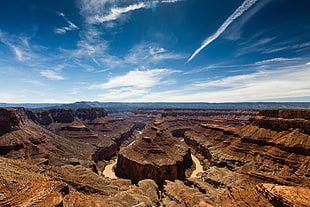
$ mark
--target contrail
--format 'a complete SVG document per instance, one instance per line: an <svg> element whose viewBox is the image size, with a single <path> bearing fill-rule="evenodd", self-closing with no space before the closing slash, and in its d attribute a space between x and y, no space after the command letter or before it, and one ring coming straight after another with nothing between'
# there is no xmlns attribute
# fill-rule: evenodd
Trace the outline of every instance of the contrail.
<svg viewBox="0 0 310 207"><path fill-rule="evenodd" d="M200 47L193 53L187 61L187 63L191 61L199 52L212 42L219 37L234 20L240 16L246 11L254 4L259 0L245 0L242 5L238 7L235 11L221 26L216 32L205 40L204 41Z"/></svg>

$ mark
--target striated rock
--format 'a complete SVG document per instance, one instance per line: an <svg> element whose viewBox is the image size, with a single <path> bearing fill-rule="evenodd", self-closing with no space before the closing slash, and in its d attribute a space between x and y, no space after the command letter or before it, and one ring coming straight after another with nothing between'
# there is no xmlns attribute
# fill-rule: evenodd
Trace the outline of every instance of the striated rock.
<svg viewBox="0 0 310 207"><path fill-rule="evenodd" d="M27 114L23 108L12 108L6 113L15 118L10 119L6 119L6 123L14 130L8 131L0 136L0 154L6 157L17 159L39 159L43 158L48 160L47 163L54 164L59 164L68 163L70 158L76 157L85 160L90 160L94 147L88 144L75 141L69 141L62 137L57 135L43 127L34 123L33 121L27 118ZM3 111L7 109L2 109Z"/></svg>
<svg viewBox="0 0 310 207"><path fill-rule="evenodd" d="M310 172L309 158L310 136L306 132L305 128L301 129L299 125L294 125L297 112L289 111L290 115L286 115L287 119L281 117L277 118L264 117L260 116L251 118L246 125L236 128L211 124L203 124L197 125L184 133L184 141L207 159L206 166L208 167L199 179L189 179L192 185L199 189L201 192L205 192L212 204L222 206L232 205L237 206L301 206L296 199L299 199L297 195L289 201L280 197L285 193L276 193L279 187L274 187L275 191L271 192L267 189L257 191L263 187L259 183L269 182L270 185L276 186L276 184L290 190L299 192L299 186L303 186L302 191L300 191L301 201L306 203L308 198L304 194L310 186L309 172ZM231 197L227 200L220 198L214 195L222 195L225 189L230 189ZM274 127L277 120L282 128ZM263 120L263 125L258 124L257 120ZM283 120L288 124L282 126ZM263 126L272 126L270 127L261 127Z"/></svg>
<svg viewBox="0 0 310 207"><path fill-rule="evenodd" d="M185 170L191 166L192 162L190 155L190 150L183 143L164 132L160 131L158 127L151 126L149 129L144 131L142 135L142 139L136 141L135 143L120 150L115 171L117 176L119 177L131 179L135 184L140 180L151 178L161 185L166 180L173 180L177 179L181 180L185 180Z"/></svg>
<svg viewBox="0 0 310 207"><path fill-rule="evenodd" d="M42 125L44 125L46 126L52 123L69 123L74 121L74 114L72 110L70 109L50 109L48 110L35 110L29 111L27 112L30 118L34 121Z"/></svg>
<svg viewBox="0 0 310 207"><path fill-rule="evenodd" d="M153 180L147 179L146 180L142 180L138 182L137 186L132 186L129 190L121 192L117 194L111 198L107 199L110 206L125 206L123 207L132 206L146 207L153 206L160 206L160 202L158 186L157 185Z"/></svg>
<svg viewBox="0 0 310 207"><path fill-rule="evenodd" d="M40 168L24 163L3 158L0 158L0 169L1 167L0 176L0 206L29 206L33 205L42 206L58 206L63 204L65 196L69 194L69 188L67 184L63 182L54 180L49 180L47 177L35 172L40 170Z"/></svg>
<svg viewBox="0 0 310 207"><path fill-rule="evenodd" d="M262 110L259 112L259 116L272 117L276 118L291 119L303 119L310 120L310 110L306 110L298 109L300 110L294 109L270 109L266 110Z"/></svg>
<svg viewBox="0 0 310 207"><path fill-rule="evenodd" d="M262 110L257 117L249 118L250 114L257 115L258 111L228 110L171 109L138 109L131 112L113 112L112 116L107 116L105 109L43 110L26 111L19 107L0 110L1 133L0 139L0 206L156 206L308 206L310 183L310 136L308 132L309 110ZM100 176L106 161L116 155L120 148L116 170L117 176L128 179L111 179ZM189 177L193 168L190 151L194 152L204 169L197 177ZM246 125L241 123L247 119Z"/></svg>
<svg viewBox="0 0 310 207"><path fill-rule="evenodd" d="M215 206L225 206L229 205L234 206L252 206L257 207L261 206L280 207L300 207L309 206L310 200L310 188L290 186L284 186L272 184L263 183L258 185L254 188L248 189L233 189L229 190L223 195L222 199L222 203Z"/></svg>
<svg viewBox="0 0 310 207"><path fill-rule="evenodd" d="M205 207L212 207L208 201L205 195L196 189L187 186L182 182L177 180L174 182L168 181L167 180L165 185L164 186L163 192L165 196L163 200L164 207L165 206L180 206Z"/></svg>
<svg viewBox="0 0 310 207"><path fill-rule="evenodd" d="M262 110L259 114L259 116L251 118L250 120L251 124L259 127L273 130L278 131L283 131L291 129L289 128L300 129L302 133L310 134L310 114L309 110Z"/></svg>
<svg viewBox="0 0 310 207"><path fill-rule="evenodd" d="M60 125L56 123L54 124L55 123L50 124L48 128L56 131L56 133L62 136L69 138L85 140L86 139L96 139L98 138L98 134L95 132L91 130L85 125L76 121L74 121L70 123L65 123Z"/></svg>
<svg viewBox="0 0 310 207"><path fill-rule="evenodd" d="M18 107L16 108L0 108L0 136L5 133L19 129L23 124L26 121L27 117L26 113L24 109L25 108Z"/></svg>
<svg viewBox="0 0 310 207"><path fill-rule="evenodd" d="M40 206L44 207L65 206L106 206L110 207L117 206L159 206L160 201L158 188L155 182L151 180L144 180L139 182L137 186L131 185L130 181L121 179L115 180L106 179L79 165L75 166L69 165L61 167L57 166L35 166L23 161L13 160L0 157L0 206Z"/></svg>
<svg viewBox="0 0 310 207"><path fill-rule="evenodd" d="M119 149L119 147L116 142L112 142L110 145L101 147L97 147L96 151L95 152L92 157L92 158L94 161L107 160L111 159L111 157L115 156Z"/></svg>
<svg viewBox="0 0 310 207"><path fill-rule="evenodd" d="M79 119L92 121L96 119L96 118L100 118L104 117L108 115L104 108L78 108L75 112L75 114Z"/></svg>

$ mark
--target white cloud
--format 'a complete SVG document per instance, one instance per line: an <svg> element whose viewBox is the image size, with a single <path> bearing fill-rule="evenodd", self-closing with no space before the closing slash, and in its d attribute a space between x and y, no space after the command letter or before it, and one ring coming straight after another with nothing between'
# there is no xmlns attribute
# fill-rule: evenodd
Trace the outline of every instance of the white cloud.
<svg viewBox="0 0 310 207"><path fill-rule="evenodd" d="M121 87L126 87L147 88L152 87L161 83L162 80L167 76L171 74L179 71L167 69L154 69L150 70L146 70L144 71L140 70L136 70L130 71L126 74L122 76L117 76L109 79L109 81L105 83L93 85L88 88L93 89L105 89Z"/></svg>
<svg viewBox="0 0 310 207"><path fill-rule="evenodd" d="M60 75L54 71L50 70L43 70L45 71L41 71L40 74L45 77L52 80L63 80L66 78Z"/></svg>
<svg viewBox="0 0 310 207"><path fill-rule="evenodd" d="M235 40L240 39L242 31L242 27L258 12L266 5L272 1L273 0L265 0L263 1L257 1L256 5L252 9L245 13L239 18L238 23L234 24L231 24L227 29L225 33L225 38L231 40Z"/></svg>
<svg viewBox="0 0 310 207"><path fill-rule="evenodd" d="M149 90L145 89L138 88L132 87L124 87L126 88L117 89L113 89L105 93L98 96L100 101L121 101L135 98L139 98L145 96L148 92L149 94Z"/></svg>
<svg viewBox="0 0 310 207"><path fill-rule="evenodd" d="M108 27L112 27L116 24L112 24L109 22L119 19L123 15L132 11L140 9L148 9L153 7L157 4L164 3L174 3L185 0L164 0L142 1L132 1L132 3L127 5L128 6L123 6L126 1L118 0L81 0L80 5L81 13L85 18L87 23L94 24L107 23Z"/></svg>
<svg viewBox="0 0 310 207"><path fill-rule="evenodd" d="M0 42L4 43L14 54L17 60L21 62L26 62L29 64L31 64L30 60L36 59L37 61L45 59L38 53L42 48L38 45L31 45L29 42L30 37L22 36L18 36L9 34L0 30Z"/></svg>
<svg viewBox="0 0 310 207"><path fill-rule="evenodd" d="M23 61L27 59L24 55L23 51L19 48L16 46L10 44L10 46L13 50L16 56L19 61Z"/></svg>
<svg viewBox="0 0 310 207"><path fill-rule="evenodd" d="M127 13L131 11L132 11L147 7L146 6L146 4L142 2L140 2L140 3L127 6L128 7L117 7L111 8L110 13L104 16L98 15L98 14L89 19L89 23L97 24L100 23L111 21L118 19L121 15Z"/></svg>
<svg viewBox="0 0 310 207"><path fill-rule="evenodd" d="M220 79L200 82L190 85L185 85L175 90L168 90L160 92L153 92L151 91L139 97L133 97L125 99L126 101L137 102L149 101L154 102L160 101L169 102L231 102L254 101L260 101L276 99L304 97L309 97L310 91L310 69L309 65L297 63L287 64L287 61L282 61L286 63L272 70L261 70L252 73L221 78Z"/></svg>
<svg viewBox="0 0 310 207"><path fill-rule="evenodd" d="M254 63L257 65L265 64L275 62L287 61L296 60L296 58L271 58L273 59L269 59L261 61Z"/></svg>
<svg viewBox="0 0 310 207"><path fill-rule="evenodd" d="M57 14L64 19L69 26L58 28L57 27L54 31L56 32L54 33L60 34L64 34L68 31L76 30L81 29L77 26L66 17L64 13L58 12Z"/></svg>
<svg viewBox="0 0 310 207"><path fill-rule="evenodd" d="M309 96L310 92L310 82L308 81L310 77L310 68L302 65L296 65L294 66L288 66L283 68L270 71L264 70L249 74L243 75L233 76L194 85L198 91L207 91L205 92L198 92L188 96L188 100L197 100L198 96L203 101L221 102L234 101L246 101L268 99L277 98L298 97Z"/></svg>
<svg viewBox="0 0 310 207"><path fill-rule="evenodd" d="M144 65L147 63L156 63L167 60L173 60L182 59L186 58L183 55L170 52L166 49L157 45L158 44L146 42L142 42L131 49L129 54L125 57L125 62L131 63L134 64Z"/></svg>
<svg viewBox="0 0 310 207"><path fill-rule="evenodd" d="M242 5L238 7L235 11L220 27L215 33L206 39L205 40L199 48L191 55L187 61L188 62L189 62L202 50L208 45L218 38L227 28L232 22L240 16L246 11L254 4L258 1L256 0L245 0Z"/></svg>

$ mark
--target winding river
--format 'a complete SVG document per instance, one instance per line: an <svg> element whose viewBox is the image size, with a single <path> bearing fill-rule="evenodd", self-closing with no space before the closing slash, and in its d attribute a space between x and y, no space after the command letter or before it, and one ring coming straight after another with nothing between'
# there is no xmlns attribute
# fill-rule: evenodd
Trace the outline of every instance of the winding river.
<svg viewBox="0 0 310 207"><path fill-rule="evenodd" d="M115 174L114 170L113 172L113 167L116 165L117 161L117 159L115 160L110 164L106 166L103 172L103 174L104 176L109 178L116 179L118 178Z"/></svg>
<svg viewBox="0 0 310 207"><path fill-rule="evenodd" d="M192 154L191 153L191 157L193 161L195 164L195 169L192 173L190 177L190 178L194 178L198 176L196 175L201 172L203 172L203 167L200 163L200 162L197 157Z"/></svg>

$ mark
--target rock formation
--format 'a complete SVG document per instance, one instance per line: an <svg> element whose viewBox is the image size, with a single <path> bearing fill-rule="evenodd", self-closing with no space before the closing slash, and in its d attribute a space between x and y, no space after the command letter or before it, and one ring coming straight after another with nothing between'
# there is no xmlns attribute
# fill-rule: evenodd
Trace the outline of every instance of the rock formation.
<svg viewBox="0 0 310 207"><path fill-rule="evenodd" d="M145 180L141 181L135 186L131 185L130 181L121 179L115 180L106 179L89 170L84 168L80 165L75 166L67 165L61 167L57 166L36 166L26 161L14 160L0 157L0 206L40 206L44 207L67 206L105 206L109 207L118 206L134 206L138 204L141 206L160 206L160 201L158 187L154 181L150 180Z"/></svg>
<svg viewBox="0 0 310 207"><path fill-rule="evenodd" d="M116 155L122 142L130 137L135 129L139 127L135 124L122 118L118 118L108 117L104 108L79 108L74 110L70 109L43 109L27 111L30 118L36 123L41 125L54 133L63 137L73 139L94 145L97 148L92 156L93 161L98 161L108 159Z"/></svg>
<svg viewBox="0 0 310 207"><path fill-rule="evenodd" d="M27 118L27 117L26 113L24 109L20 107L16 108L0 108L0 136L5 133L19 129L23 124Z"/></svg>
<svg viewBox="0 0 310 207"><path fill-rule="evenodd" d="M110 116L102 108L86 109L45 109L28 111L22 108L0 108L0 206L147 206L292 206L307 206L310 201L310 155L309 110L263 110L259 112L256 110L218 109L207 110L201 109L138 109L130 111L114 111ZM115 169L118 179L107 178L100 176L104 167L118 152L118 161ZM204 171L193 177L189 176L194 167L190 156L192 152L203 165Z"/></svg>
<svg viewBox="0 0 310 207"><path fill-rule="evenodd" d="M62 164L68 162L70 158L75 158L91 161L91 154L93 153L94 147L89 144L75 141L70 141L63 137L57 135L43 127L34 123L31 119L28 118L26 111L22 108L1 108L3 117L2 120L7 120L4 128L6 133L5 133L0 136L0 154L9 158L22 159L38 159L43 158L48 159L48 162L54 164Z"/></svg>
<svg viewBox="0 0 310 207"><path fill-rule="evenodd" d="M206 124L201 124L185 132L184 141L188 144L205 158L207 169L201 176L202 182L196 179L191 179L193 185L198 186L202 191L223 194L226 189L236 189L229 192L230 199L229 203L240 202L238 205L243 206L270 206L275 205L277 199L281 199L279 194L273 196L276 197L271 199L269 194L257 189L262 189L260 183L266 183L282 185L281 189L291 189L293 193L295 188L286 186L304 186L302 191L306 192L310 186L309 173L310 171L309 158L310 137L307 131L307 119L302 119L303 114L307 117L305 110L282 110L278 111L272 110L264 110L260 112L259 116L249 119L246 125L236 128L218 125ZM256 203L246 204L246 192L250 195L252 191L256 191L257 198L266 199ZM211 196L209 200L213 200L213 204L221 202L222 198ZM276 206L293 206L288 204L286 205L286 201L279 201ZM237 202L232 200L238 197L241 192L243 193ZM247 190L238 190L240 189L249 189Z"/></svg>
<svg viewBox="0 0 310 207"><path fill-rule="evenodd" d="M158 184L162 185L165 180L173 180L177 179L181 180L185 180L185 170L191 166L192 162L190 155L190 150L180 141L170 136L166 132L155 126L150 126L149 128L145 129L141 135L142 139L137 140L133 144L121 149L118 155L117 163L115 171L117 176L130 179L135 183L141 180L149 178L155 180Z"/></svg>

